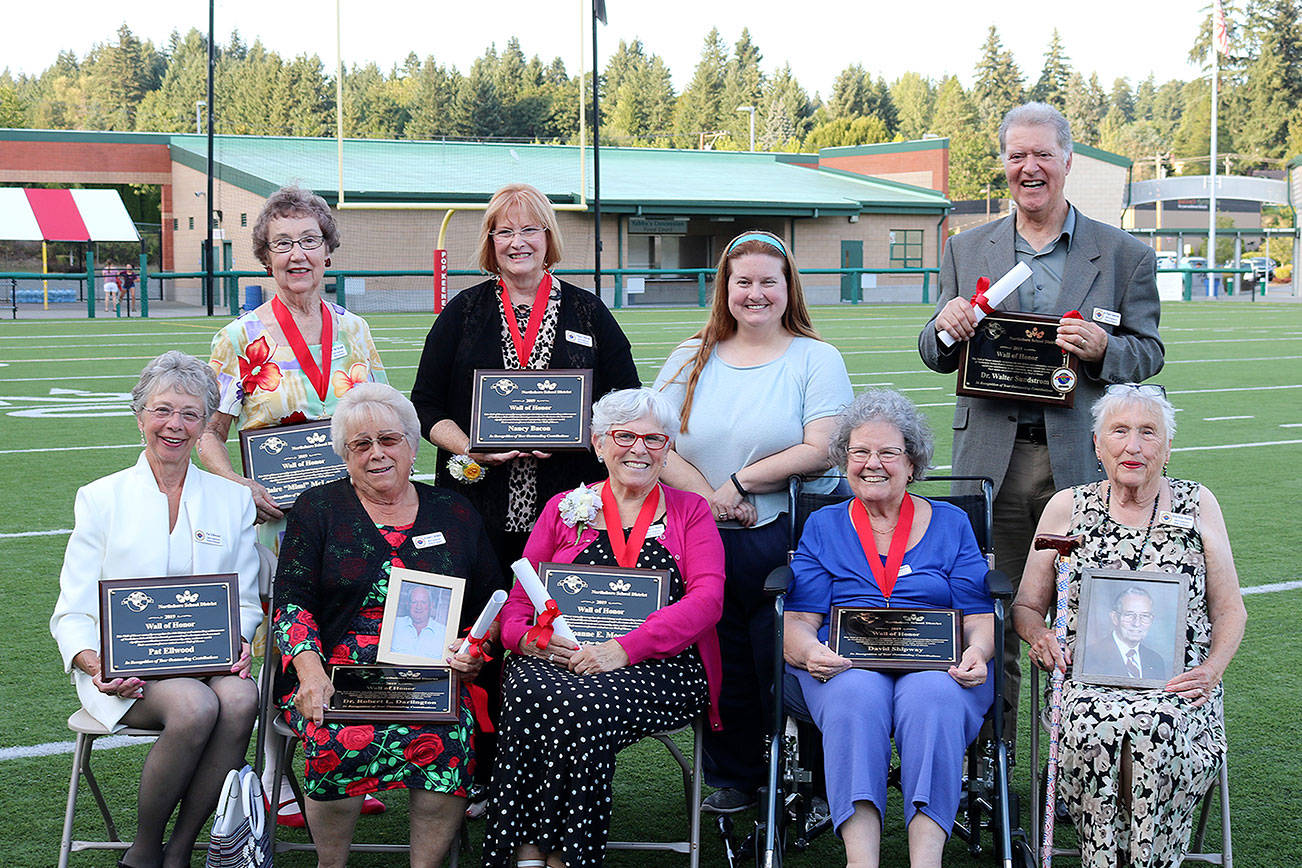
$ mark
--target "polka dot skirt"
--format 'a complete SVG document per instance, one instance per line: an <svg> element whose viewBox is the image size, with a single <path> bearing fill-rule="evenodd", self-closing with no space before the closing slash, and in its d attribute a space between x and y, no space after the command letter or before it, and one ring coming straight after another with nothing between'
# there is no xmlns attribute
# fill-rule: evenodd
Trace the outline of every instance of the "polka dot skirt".
<svg viewBox="0 0 1302 868"><path fill-rule="evenodd" d="M670 659L651 659L604 674L581 676L536 657L511 654L506 667L503 708L499 725L500 747L492 784L492 798L483 861L485 868L515 866L515 848L532 843L546 852L559 852L567 868L602 866L612 811L612 786L617 752L648 735L685 726L708 704L708 686L699 655L694 646ZM637 567L671 570L671 602L681 597L684 588L673 557L656 539L644 543ZM604 531L579 557L577 562L617 566Z"/></svg>

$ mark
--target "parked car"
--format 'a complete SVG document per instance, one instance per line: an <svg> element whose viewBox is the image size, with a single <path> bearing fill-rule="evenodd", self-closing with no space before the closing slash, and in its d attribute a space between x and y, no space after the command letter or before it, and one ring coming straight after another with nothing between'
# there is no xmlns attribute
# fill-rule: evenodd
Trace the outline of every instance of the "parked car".
<svg viewBox="0 0 1302 868"><path fill-rule="evenodd" d="M1156 269L1173 269L1178 267L1178 259L1177 254L1170 252L1158 252L1156 255Z"/></svg>
<svg viewBox="0 0 1302 868"><path fill-rule="evenodd" d="M1278 266L1278 262L1270 258L1263 256L1254 256L1244 260L1245 264L1252 265L1254 280L1260 281L1264 280L1268 282L1274 279L1275 271Z"/></svg>

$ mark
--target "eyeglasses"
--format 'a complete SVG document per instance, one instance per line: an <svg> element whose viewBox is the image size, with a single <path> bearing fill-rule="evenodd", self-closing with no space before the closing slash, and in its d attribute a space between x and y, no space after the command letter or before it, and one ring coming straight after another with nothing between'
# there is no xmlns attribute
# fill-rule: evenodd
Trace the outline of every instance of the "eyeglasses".
<svg viewBox="0 0 1302 868"><path fill-rule="evenodd" d="M1142 396L1152 398L1166 398L1166 392L1162 385L1154 383L1143 384L1135 383L1115 383L1107 386L1105 390L1106 394L1124 394L1131 390Z"/></svg>
<svg viewBox="0 0 1302 868"><path fill-rule="evenodd" d="M548 231L546 227L532 226L528 226L517 230L508 228L503 228L491 230L488 234L495 239L499 241L508 242L514 239L517 235L524 240L532 240L540 234Z"/></svg>
<svg viewBox="0 0 1302 868"><path fill-rule="evenodd" d="M888 447L878 450L858 448L849 449L847 453L849 460L858 463L867 463L871 457L875 453L882 464L888 464L899 460L904 457L906 453L904 449L896 447Z"/></svg>
<svg viewBox="0 0 1302 868"><path fill-rule="evenodd" d="M1124 613L1118 613L1118 619L1123 622L1133 624L1143 625L1152 623L1154 617L1152 613L1145 613L1128 612Z"/></svg>
<svg viewBox="0 0 1302 868"><path fill-rule="evenodd" d="M268 248L277 253L289 253L296 244L304 251L314 250L322 246L324 239L320 236L308 235L298 239L278 238L268 242Z"/></svg>
<svg viewBox="0 0 1302 868"><path fill-rule="evenodd" d="M358 438L345 444L347 450L356 455L363 455L370 452L374 444L378 444L382 448L386 449L395 447L405 441L405 436L398 433L383 433L374 438Z"/></svg>
<svg viewBox="0 0 1302 868"><path fill-rule="evenodd" d="M608 432L613 441L620 447L628 448L633 446L640 438L649 451L657 451L664 448L669 441L668 435L659 433L638 434L630 430L616 429Z"/></svg>
<svg viewBox="0 0 1302 868"><path fill-rule="evenodd" d="M144 411L157 421L165 422L175 415L179 415L184 425L197 425L204 419L203 415L196 411L188 409L178 409L165 405L144 408Z"/></svg>

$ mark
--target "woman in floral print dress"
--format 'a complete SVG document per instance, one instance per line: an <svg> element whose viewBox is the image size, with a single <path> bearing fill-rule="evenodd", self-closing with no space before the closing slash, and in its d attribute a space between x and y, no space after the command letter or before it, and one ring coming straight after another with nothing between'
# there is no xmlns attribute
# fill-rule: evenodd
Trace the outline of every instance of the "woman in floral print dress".
<svg viewBox="0 0 1302 868"><path fill-rule="evenodd" d="M1198 483L1164 476L1175 428L1174 409L1157 385L1113 384L1093 408L1095 448L1108 479L1058 492L1045 508L1038 533L1082 535L1082 545L1071 555L1066 649L1074 648L1082 571L1093 568L1184 573L1188 578L1185 659L1165 686L1149 689L1083 684L1071 679L1072 654L1061 648L1044 618L1055 602L1053 552L1032 550L1013 612L1018 633L1030 644L1031 661L1044 670L1062 669L1067 675L1063 695L1058 797L1067 804L1078 832L1084 868L1178 868L1184 858L1197 802L1216 780L1226 750L1221 679L1242 639L1246 617L1223 517L1214 495Z"/></svg>
<svg viewBox="0 0 1302 868"><path fill-rule="evenodd" d="M410 793L412 865L440 864L458 826L473 768L473 721L467 691L463 686L459 720L453 723L345 724L325 721L323 711L334 691L326 674L327 664L375 662L390 572L394 566L466 578L461 628L467 627L495 589L505 584L480 518L467 501L452 492L409 481L421 432L415 411L408 400L386 384L362 384L342 398L332 420L332 441L348 465L349 477L305 491L290 512L276 579L275 634L285 665L276 685L286 719L304 741L306 814L322 866L344 865L364 794L405 787ZM482 665L481 657L453 653L447 652L451 665L471 680Z"/></svg>

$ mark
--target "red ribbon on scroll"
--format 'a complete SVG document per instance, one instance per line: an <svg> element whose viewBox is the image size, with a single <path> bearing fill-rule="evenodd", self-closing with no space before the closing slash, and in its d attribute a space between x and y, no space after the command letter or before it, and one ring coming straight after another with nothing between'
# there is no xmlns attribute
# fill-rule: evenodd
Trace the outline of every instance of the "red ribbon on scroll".
<svg viewBox="0 0 1302 868"><path fill-rule="evenodd" d="M991 283L990 279L986 277L980 277L977 282L977 289L971 300L972 305L978 308L988 315L994 313L994 309L989 305L988 300L985 294L990 287Z"/></svg>
<svg viewBox="0 0 1302 868"><path fill-rule="evenodd" d="M525 636L525 641L534 643L540 649L544 648L550 643L554 629L552 625L555 620L561 613L556 601L549 599L546 604L544 612L540 613L534 626L530 627Z"/></svg>
<svg viewBox="0 0 1302 868"><path fill-rule="evenodd" d="M488 639L487 634L480 637L469 636L470 627L466 631L467 634L466 641L469 647L466 653L470 656L482 658L486 662L493 660L493 657L483 650L483 646Z"/></svg>

